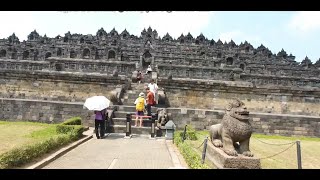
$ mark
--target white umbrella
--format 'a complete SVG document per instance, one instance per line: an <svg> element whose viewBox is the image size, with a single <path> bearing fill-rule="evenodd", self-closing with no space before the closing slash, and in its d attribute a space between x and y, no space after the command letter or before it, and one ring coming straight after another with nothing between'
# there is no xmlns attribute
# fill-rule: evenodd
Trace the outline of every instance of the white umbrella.
<svg viewBox="0 0 320 180"><path fill-rule="evenodd" d="M105 97L106 96L92 96L94 97L87 98L84 104L84 107L88 108L90 110L100 111L109 107L110 105L110 100Z"/></svg>

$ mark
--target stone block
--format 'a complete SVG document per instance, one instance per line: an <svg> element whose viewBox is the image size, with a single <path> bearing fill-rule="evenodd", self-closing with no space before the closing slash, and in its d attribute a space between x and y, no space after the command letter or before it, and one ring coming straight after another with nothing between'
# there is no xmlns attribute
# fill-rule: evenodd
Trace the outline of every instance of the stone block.
<svg viewBox="0 0 320 180"><path fill-rule="evenodd" d="M248 157L241 155L243 154L239 154L236 157L227 155L221 148L218 148L212 145L213 144L209 141L208 140L207 153L208 159L217 167L221 169L223 168L236 169L261 169L261 166L260 159L255 157Z"/></svg>
<svg viewBox="0 0 320 180"><path fill-rule="evenodd" d="M294 130L297 131L305 131L307 129L304 127L294 127Z"/></svg>
<svg viewBox="0 0 320 180"><path fill-rule="evenodd" d="M260 118L253 118L251 119L255 122L260 121Z"/></svg>
<svg viewBox="0 0 320 180"><path fill-rule="evenodd" d="M181 114L187 114L187 112L188 112L186 108L181 108Z"/></svg>
<svg viewBox="0 0 320 180"><path fill-rule="evenodd" d="M206 118L207 116L202 114L198 114L198 118Z"/></svg>

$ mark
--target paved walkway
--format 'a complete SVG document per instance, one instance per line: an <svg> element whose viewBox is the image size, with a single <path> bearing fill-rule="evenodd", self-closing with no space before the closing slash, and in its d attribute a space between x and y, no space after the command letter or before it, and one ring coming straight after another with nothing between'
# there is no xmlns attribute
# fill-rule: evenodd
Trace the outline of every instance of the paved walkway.
<svg viewBox="0 0 320 180"><path fill-rule="evenodd" d="M186 168L184 161L180 163L179 156L173 146L171 141L167 141L164 139L149 139L150 135L148 136L142 135L138 136L134 136L130 139L124 139L124 134L108 134L110 135L103 139L97 139L94 137L90 140L80 145L74 149L57 159L45 166L44 169L157 169L180 168Z"/></svg>

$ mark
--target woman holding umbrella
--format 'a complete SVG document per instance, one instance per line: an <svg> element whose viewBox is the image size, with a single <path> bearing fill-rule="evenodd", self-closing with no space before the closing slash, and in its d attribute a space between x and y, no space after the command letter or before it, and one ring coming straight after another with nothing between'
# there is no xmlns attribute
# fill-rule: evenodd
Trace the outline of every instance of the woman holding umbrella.
<svg viewBox="0 0 320 180"><path fill-rule="evenodd" d="M105 134L105 125L106 113L106 109L101 110L103 111L94 111L95 115L95 131L97 139L103 138ZM100 126L100 137L99 134L98 130Z"/></svg>
<svg viewBox="0 0 320 180"><path fill-rule="evenodd" d="M87 98L84 104L84 107L88 108L89 110L93 110L95 114L95 131L97 139L103 138L105 134L105 126L106 112L106 108L108 108L110 104L110 100L103 96L92 96L94 97ZM99 133L99 126L100 128L100 136Z"/></svg>

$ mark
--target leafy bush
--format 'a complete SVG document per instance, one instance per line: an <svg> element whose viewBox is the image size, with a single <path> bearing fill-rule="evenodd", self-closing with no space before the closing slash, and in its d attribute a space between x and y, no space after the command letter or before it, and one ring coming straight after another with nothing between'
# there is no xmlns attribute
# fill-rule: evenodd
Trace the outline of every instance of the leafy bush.
<svg viewBox="0 0 320 180"><path fill-rule="evenodd" d="M188 125L186 129L186 137L185 135L186 140L198 140L198 138L196 134L196 132L194 128L192 126ZM180 135L181 140L183 136L183 131Z"/></svg>
<svg viewBox="0 0 320 180"><path fill-rule="evenodd" d="M174 136L174 143L176 144L180 151L187 163L190 168L195 169L209 169L210 167L206 164L202 164L200 155L194 150L192 146L185 141L183 144L181 138L183 134L183 132L179 131L177 131ZM196 138L196 135L195 136Z"/></svg>
<svg viewBox="0 0 320 180"><path fill-rule="evenodd" d="M70 134L76 138L80 138L82 136L82 132L83 133L85 128L81 125L62 125L60 124L56 126L56 129L57 133L66 134Z"/></svg>
<svg viewBox="0 0 320 180"><path fill-rule="evenodd" d="M68 119L60 124L64 125L81 125L81 117L73 117L69 119Z"/></svg>

